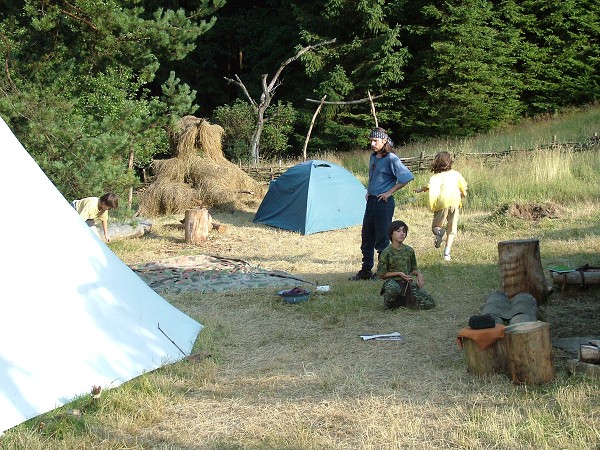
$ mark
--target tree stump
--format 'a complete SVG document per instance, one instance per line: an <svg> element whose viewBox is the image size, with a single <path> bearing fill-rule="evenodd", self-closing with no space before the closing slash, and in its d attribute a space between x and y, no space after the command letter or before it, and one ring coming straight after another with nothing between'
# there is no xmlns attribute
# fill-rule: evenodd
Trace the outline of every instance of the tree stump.
<svg viewBox="0 0 600 450"><path fill-rule="evenodd" d="M525 322L507 326L505 330L506 351L508 366L508 374L514 384L523 384L537 385L549 382L554 379L554 369L552 361L552 346L550 338L548 322Z"/></svg>
<svg viewBox="0 0 600 450"><path fill-rule="evenodd" d="M193 209L185 211L185 242L191 244L204 244L208 238L208 233L212 226L212 219L207 209Z"/></svg>
<svg viewBox="0 0 600 450"><path fill-rule="evenodd" d="M497 373L507 374L507 362L505 340L500 339L486 349L480 349L476 342L470 339L463 339L463 343L465 351L466 363L468 372L478 375Z"/></svg>
<svg viewBox="0 0 600 450"><path fill-rule="evenodd" d="M541 263L539 244L539 240L535 239L525 239L499 242L498 247L502 291L510 298L522 292L531 294L536 300L538 305L546 301L549 293L548 286Z"/></svg>

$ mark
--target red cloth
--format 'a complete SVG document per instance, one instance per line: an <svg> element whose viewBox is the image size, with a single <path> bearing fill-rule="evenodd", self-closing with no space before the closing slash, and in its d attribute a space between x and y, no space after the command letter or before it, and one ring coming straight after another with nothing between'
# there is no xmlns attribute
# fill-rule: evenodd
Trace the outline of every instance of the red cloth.
<svg viewBox="0 0 600 450"><path fill-rule="evenodd" d="M494 328L480 329L473 329L470 327L465 327L460 330L457 337L457 344L462 350L463 346L462 338L467 338L476 342L480 349L484 350L492 345L498 340L503 338L506 325L496 324Z"/></svg>

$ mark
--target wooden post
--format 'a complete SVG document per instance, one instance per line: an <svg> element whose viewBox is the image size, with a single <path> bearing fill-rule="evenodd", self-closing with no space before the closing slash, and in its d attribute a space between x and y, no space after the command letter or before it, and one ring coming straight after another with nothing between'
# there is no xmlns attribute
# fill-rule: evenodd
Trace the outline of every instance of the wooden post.
<svg viewBox="0 0 600 450"><path fill-rule="evenodd" d="M538 305L545 302L549 294L548 285L544 276L544 272L541 263L539 244L539 240L535 239L526 239L522 240L504 241L498 243L499 263L502 290L510 298L518 294L523 292L531 294L536 300Z"/></svg>
<svg viewBox="0 0 600 450"><path fill-rule="evenodd" d="M368 96L371 107L371 112L373 116L375 125L375 127L378 127L378 122L375 107L372 95L371 94L369 90L368 92Z"/></svg>
<svg viewBox="0 0 600 450"><path fill-rule="evenodd" d="M316 118L320 111L327 96L323 96L320 103L315 112L313 116L308 130L303 149L303 161L307 161L307 148L310 137ZM281 165L281 159L280 161L280 167Z"/></svg>
<svg viewBox="0 0 600 450"><path fill-rule="evenodd" d="M552 361L552 346L550 338L548 322L525 322L507 326L505 330L504 340L506 341L506 350L508 366L508 373L513 383L518 384L523 383L533 385L537 385L549 382L554 379L554 369Z"/></svg>
<svg viewBox="0 0 600 450"><path fill-rule="evenodd" d="M474 374L481 375L496 373L508 373L505 340L499 339L489 347L483 350L479 348L478 344L474 340L464 338L463 342L467 367L467 371Z"/></svg>
<svg viewBox="0 0 600 450"><path fill-rule="evenodd" d="M185 211L185 242L192 244L203 244L208 238L208 233L212 226L212 219L208 212L208 210L203 208L204 209L193 209Z"/></svg>

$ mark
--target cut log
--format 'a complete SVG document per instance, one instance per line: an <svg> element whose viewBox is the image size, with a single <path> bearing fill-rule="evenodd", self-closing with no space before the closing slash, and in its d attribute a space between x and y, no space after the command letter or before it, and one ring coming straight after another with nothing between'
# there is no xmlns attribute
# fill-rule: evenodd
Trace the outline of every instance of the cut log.
<svg viewBox="0 0 600 450"><path fill-rule="evenodd" d="M108 228L109 235L111 242L131 238L141 237L150 232L152 227L152 221L145 219L139 221L134 225L122 223L118 224L113 223L109 223Z"/></svg>
<svg viewBox="0 0 600 450"><path fill-rule="evenodd" d="M208 238L208 232L212 225L212 219L207 209L191 209L185 211L185 242L191 244L204 244Z"/></svg>
<svg viewBox="0 0 600 450"><path fill-rule="evenodd" d="M474 340L464 338L463 343L465 351L467 370L470 374L483 375L497 373L507 373L507 363L505 341L504 339L499 339L490 346L482 350Z"/></svg>
<svg viewBox="0 0 600 450"><path fill-rule="evenodd" d="M221 234L226 232L227 228L228 227L224 224L220 224L212 221L212 217L209 213L208 217L209 223L209 230L211 229L215 230L219 233ZM184 219L180 220L180 223L184 225L184 227L186 223L186 219L184 216Z"/></svg>
<svg viewBox="0 0 600 450"><path fill-rule="evenodd" d="M579 353L579 357L580 361L593 364L600 364L600 348L594 345L589 345L583 344L585 345L580 345Z"/></svg>
<svg viewBox="0 0 600 450"><path fill-rule="evenodd" d="M549 323L538 321L536 322L527 322L510 325L505 328L506 353L508 364L508 373L513 383L518 384L540 385L549 382L554 379L554 367L552 361L552 348L549 331Z"/></svg>
<svg viewBox="0 0 600 450"><path fill-rule="evenodd" d="M600 271L596 270L592 271L583 271L583 277L581 272L574 270L575 271L565 272L562 273L558 272L550 271L551 277L554 282L558 284L578 285L583 286L600 284Z"/></svg>
<svg viewBox="0 0 600 450"><path fill-rule="evenodd" d="M538 305L545 302L549 294L548 284L544 276L544 272L541 263L539 244L539 240L535 239L525 239L499 242L498 247L501 282L502 291L510 298L519 293L530 293L536 300Z"/></svg>
<svg viewBox="0 0 600 450"><path fill-rule="evenodd" d="M567 361L567 367L569 371L573 374L580 374L590 378L600 378L600 365L582 362L576 359Z"/></svg>

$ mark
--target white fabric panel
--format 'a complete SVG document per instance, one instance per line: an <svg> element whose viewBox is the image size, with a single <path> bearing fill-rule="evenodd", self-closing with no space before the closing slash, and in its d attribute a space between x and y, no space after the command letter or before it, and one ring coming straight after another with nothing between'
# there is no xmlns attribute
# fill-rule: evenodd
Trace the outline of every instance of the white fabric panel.
<svg viewBox="0 0 600 450"><path fill-rule="evenodd" d="M0 152L3 163L0 167L0 184L2 217L0 221L0 237L2 241L0 264L0 433L28 419L67 403L79 395L89 393L92 386L114 387L141 374L182 358L190 352L202 325L175 308L152 290L133 272L94 234L45 175L15 137L4 121L0 118Z"/></svg>

